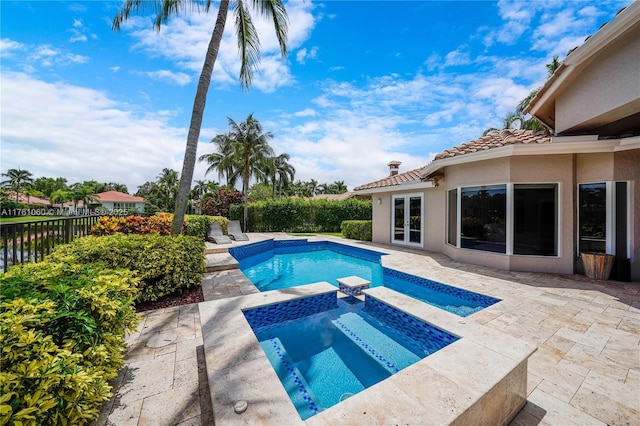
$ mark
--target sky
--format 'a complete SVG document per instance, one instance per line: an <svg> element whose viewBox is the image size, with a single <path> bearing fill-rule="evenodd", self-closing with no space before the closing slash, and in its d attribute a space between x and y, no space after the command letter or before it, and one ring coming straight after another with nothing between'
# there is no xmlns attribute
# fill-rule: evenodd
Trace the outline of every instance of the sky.
<svg viewBox="0 0 640 426"><path fill-rule="evenodd" d="M545 65L557 54L562 61L570 49L580 45L631 1L330 1L286 1L289 20L287 57L282 59L273 29L261 16L253 15L260 37L262 56L250 90L242 90L238 78L240 66L233 16L229 16L208 94L197 156L214 152L213 137L229 132L228 117L240 123L251 113L275 137L269 142L277 154L288 153L298 180L330 183L343 180L349 189L388 176L387 162L401 160L400 173L426 165L442 150L476 139L489 127L500 127L503 120L530 91L542 85L548 76ZM155 32L151 7L130 18L118 32L111 30L112 19L120 9L122 1L0 1L0 168L3 173L14 167L30 171L34 177L66 177L69 183L93 180L126 184L132 194L146 181L154 181L164 167L181 171L195 91L217 13L217 2L208 14L196 11L179 14ZM227 183L215 173L205 174L206 163L197 163L193 179Z"/></svg>

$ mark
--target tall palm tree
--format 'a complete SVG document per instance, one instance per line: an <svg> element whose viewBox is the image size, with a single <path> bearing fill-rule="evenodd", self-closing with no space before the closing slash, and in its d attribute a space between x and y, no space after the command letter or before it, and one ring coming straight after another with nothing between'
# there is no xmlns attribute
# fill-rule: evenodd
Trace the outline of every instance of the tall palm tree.
<svg viewBox="0 0 640 426"><path fill-rule="evenodd" d="M185 154L172 228L172 234L176 235L181 232L195 165L198 141L206 102L206 98L225 26L230 0L221 0L213 32L208 47L196 92L186 145ZM249 13L247 0L236 0L233 9L241 63L239 79L242 87L248 88L251 84L254 70L260 57L259 38ZM114 17L112 28L118 31L122 22L128 19L131 13L151 4L155 7L156 17L154 27L159 31L162 23L166 23L170 16L194 6L208 11L211 5L211 0L198 1L194 0L125 0L123 7ZM279 44L282 56L286 58L288 22L286 10L282 0L254 0L249 4L259 13L272 21Z"/></svg>
<svg viewBox="0 0 640 426"><path fill-rule="evenodd" d="M58 189L51 193L50 197L50 201L54 206L56 203L60 203L60 207L63 208L63 204L66 202L71 200L71 192L63 189Z"/></svg>
<svg viewBox="0 0 640 426"><path fill-rule="evenodd" d="M22 184L29 184L33 183L33 175L26 170L22 170L20 168L16 169L10 169L5 173L1 174L9 179L2 182L2 185L12 188L16 194L16 202L20 201L19 200L19 195Z"/></svg>
<svg viewBox="0 0 640 426"><path fill-rule="evenodd" d="M95 196L94 189L87 185L76 184L72 186L71 198L74 202L74 209L77 213L77 207L79 202L82 201L85 209L88 209L91 203L95 200Z"/></svg>
<svg viewBox="0 0 640 426"><path fill-rule="evenodd" d="M265 172L263 166L266 158L275 155L268 141L274 137L271 132L263 132L263 128L259 121L253 118L253 114L250 114L245 121L238 124L233 119L228 118L231 129L227 136L231 139L232 155L236 160L234 161L239 167L234 174L240 176L242 180L242 190L244 202L244 229L246 233L248 214L248 195L250 178L254 177L259 180L263 180L265 176Z"/></svg>
<svg viewBox="0 0 640 426"><path fill-rule="evenodd" d="M348 190L348 189L344 182L345 181L336 181L330 185L333 194L341 194L349 191Z"/></svg>

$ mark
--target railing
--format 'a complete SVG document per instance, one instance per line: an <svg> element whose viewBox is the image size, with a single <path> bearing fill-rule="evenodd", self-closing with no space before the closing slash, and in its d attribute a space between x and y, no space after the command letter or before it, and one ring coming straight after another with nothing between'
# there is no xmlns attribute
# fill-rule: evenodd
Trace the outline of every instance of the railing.
<svg viewBox="0 0 640 426"><path fill-rule="evenodd" d="M2 255L0 259L2 271L6 272L10 265L23 264L32 261L36 262L41 261L58 245L68 243L76 238L88 235L91 229L102 216L96 215L88 215L90 216L70 217L22 222L2 223L0 227L2 246L1 251Z"/></svg>

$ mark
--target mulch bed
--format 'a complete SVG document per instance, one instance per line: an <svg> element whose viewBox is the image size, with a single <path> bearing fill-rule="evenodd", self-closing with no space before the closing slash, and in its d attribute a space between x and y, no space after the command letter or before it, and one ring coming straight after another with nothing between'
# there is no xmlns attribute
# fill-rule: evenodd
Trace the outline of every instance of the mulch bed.
<svg viewBox="0 0 640 426"><path fill-rule="evenodd" d="M135 306L137 312L140 312L165 308L203 302L204 300L201 286L179 290L172 294L162 297L156 301L140 303Z"/></svg>

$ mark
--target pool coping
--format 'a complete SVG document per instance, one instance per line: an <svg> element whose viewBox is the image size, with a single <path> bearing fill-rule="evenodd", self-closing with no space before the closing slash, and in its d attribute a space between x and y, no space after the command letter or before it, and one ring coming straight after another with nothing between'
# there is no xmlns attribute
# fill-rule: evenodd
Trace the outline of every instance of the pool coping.
<svg viewBox="0 0 640 426"><path fill-rule="evenodd" d="M206 302L199 304L208 378L215 419L219 424L303 424L312 425L346 423L375 424L399 422L406 423L423 423L427 418L429 423L439 424L464 423L471 419L484 419L483 423L505 424L513 418L526 402L527 360L537 349L534 345L458 316L383 287L365 290L366 297L373 297L393 307L458 336L459 340L385 380L304 421L299 416L243 314L243 310L320 294L337 292L338 288L326 282ZM248 409L242 414L235 414L234 406L237 401L248 401ZM502 407L509 406L506 414L496 414L494 406Z"/></svg>

